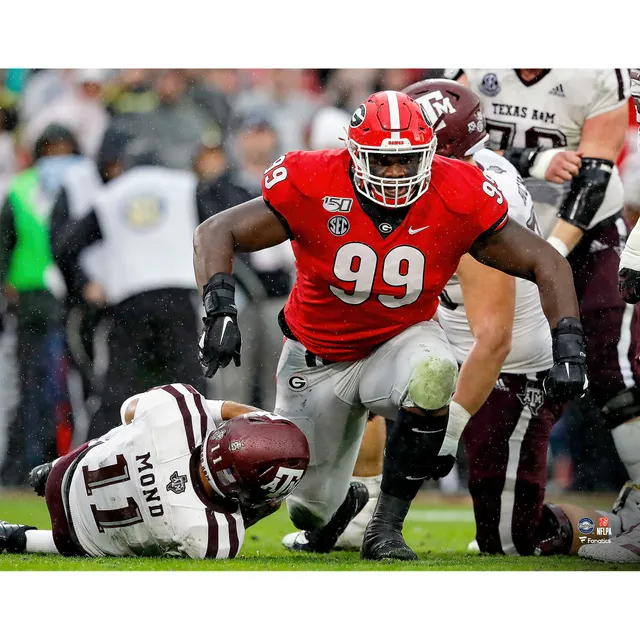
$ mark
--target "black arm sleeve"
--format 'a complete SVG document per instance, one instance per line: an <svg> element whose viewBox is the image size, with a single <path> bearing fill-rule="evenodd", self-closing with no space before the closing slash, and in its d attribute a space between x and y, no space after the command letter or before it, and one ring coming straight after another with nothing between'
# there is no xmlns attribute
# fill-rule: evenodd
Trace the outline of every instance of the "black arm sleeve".
<svg viewBox="0 0 640 640"><path fill-rule="evenodd" d="M77 296L88 282L88 278L79 265L78 258L82 250L103 238L95 211L91 211L88 215L77 221L69 221L57 235L54 242L52 237L52 249L55 261L65 276L70 278L71 289Z"/></svg>
<svg viewBox="0 0 640 640"><path fill-rule="evenodd" d="M0 284L4 283L8 273L12 253L17 241L12 205L7 197L0 211Z"/></svg>
<svg viewBox="0 0 640 640"><path fill-rule="evenodd" d="M577 176L572 179L570 189L563 201L557 216L583 231L587 231L594 217L604 200L606 189L612 174L614 163L608 160L583 157L580 169Z"/></svg>

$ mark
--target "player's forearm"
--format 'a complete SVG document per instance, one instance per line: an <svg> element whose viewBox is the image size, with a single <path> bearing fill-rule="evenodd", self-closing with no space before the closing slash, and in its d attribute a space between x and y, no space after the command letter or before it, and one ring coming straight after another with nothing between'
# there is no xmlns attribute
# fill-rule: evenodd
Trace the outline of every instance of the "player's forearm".
<svg viewBox="0 0 640 640"><path fill-rule="evenodd" d="M242 415L255 411L260 411L257 408L249 405L245 405L230 401L226 401L222 403L221 412L222 419L226 421L236 417Z"/></svg>
<svg viewBox="0 0 640 640"><path fill-rule="evenodd" d="M575 247L582 238L584 233L581 229L561 219L556 222L553 230L548 238L548 242L565 258Z"/></svg>
<svg viewBox="0 0 640 640"><path fill-rule="evenodd" d="M193 240L194 254L194 269L198 288L202 290L212 276L217 273L231 273L233 264L233 256L234 246L233 235L225 219L218 214L201 223L196 229Z"/></svg>
<svg viewBox="0 0 640 640"><path fill-rule="evenodd" d="M534 265L534 273L535 281L539 289L541 303L543 310L551 328L555 328L560 320L567 317L580 318L579 308L574 286L573 274L568 261L554 249L547 244L544 251L540 252L539 258Z"/></svg>
<svg viewBox="0 0 640 640"><path fill-rule="evenodd" d="M488 341L476 340L460 369L453 400L459 404L472 415L478 411L490 395L500 374L501 369L510 350L510 335L505 335L503 339Z"/></svg>

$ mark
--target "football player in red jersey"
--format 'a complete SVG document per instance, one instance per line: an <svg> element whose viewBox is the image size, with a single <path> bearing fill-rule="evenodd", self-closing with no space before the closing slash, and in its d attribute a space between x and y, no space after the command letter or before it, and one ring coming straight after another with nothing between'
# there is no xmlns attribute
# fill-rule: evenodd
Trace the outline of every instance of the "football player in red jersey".
<svg viewBox="0 0 640 640"><path fill-rule="evenodd" d="M201 361L209 377L233 360L239 366L241 341L234 300L233 251L256 251L292 239L298 278L280 317L285 340L277 374L277 412L295 422L309 439L311 454L310 470L287 502L291 520L302 532L295 548L317 551L329 551L335 532L359 510L362 496L348 484L369 410L395 421L387 442L380 495L360 551L362 559L417 559L402 537L402 526L411 503L425 479L446 476L455 461L452 455L438 456L447 429L448 407L457 377L457 363L441 327L433 319L440 293L466 252L484 264L537 283L546 315L553 332L554 363L545 382L546 393L559 400L582 394L586 386L584 344L570 268L565 259L541 238L509 219L506 198L477 168L453 159L435 157L436 137L421 106L403 93L384 91L372 95L353 113L344 150L292 152L278 159L264 174L262 196L213 217L199 226L194 237L194 264L207 315L199 344Z"/></svg>

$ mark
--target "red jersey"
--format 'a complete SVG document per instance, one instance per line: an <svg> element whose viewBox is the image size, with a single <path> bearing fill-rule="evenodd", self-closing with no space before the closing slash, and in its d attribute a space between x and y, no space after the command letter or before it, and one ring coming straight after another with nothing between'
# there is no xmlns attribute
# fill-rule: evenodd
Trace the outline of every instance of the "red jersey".
<svg viewBox="0 0 640 640"><path fill-rule="evenodd" d="M375 221L360 207L349 173L351 158L346 150L288 152L268 169L263 179L262 192L264 200L288 226L296 260L297 278L284 309L286 321L292 333L309 351L322 358L334 361L352 361L362 359L375 348L414 324L431 319L437 309L439 295L455 271L462 256L483 232L500 229L506 222L508 205L505 198L478 168L464 162L434 156L429 190L409 210L401 224L390 233L390 225L382 220Z"/></svg>

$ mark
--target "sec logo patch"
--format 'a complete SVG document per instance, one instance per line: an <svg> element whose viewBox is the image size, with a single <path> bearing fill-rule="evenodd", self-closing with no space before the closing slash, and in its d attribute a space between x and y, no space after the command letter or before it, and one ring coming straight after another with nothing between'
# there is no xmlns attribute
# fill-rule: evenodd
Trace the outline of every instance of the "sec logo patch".
<svg viewBox="0 0 640 640"><path fill-rule="evenodd" d="M293 391L300 391L306 388L308 385L307 379L301 375L294 375L289 378L288 383L289 388Z"/></svg>
<svg viewBox="0 0 640 640"><path fill-rule="evenodd" d="M328 228L331 233L336 236L342 236L346 234L349 230L350 226L348 219L344 216L333 216L328 222Z"/></svg>

